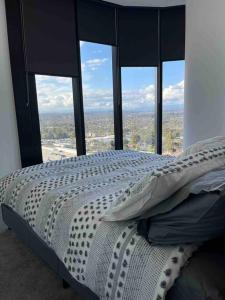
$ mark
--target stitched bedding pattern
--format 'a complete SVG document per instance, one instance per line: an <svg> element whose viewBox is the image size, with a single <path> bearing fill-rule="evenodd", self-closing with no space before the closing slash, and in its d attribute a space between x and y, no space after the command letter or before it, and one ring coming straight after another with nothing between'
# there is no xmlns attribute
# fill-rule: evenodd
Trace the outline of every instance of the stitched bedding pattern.
<svg viewBox="0 0 225 300"><path fill-rule="evenodd" d="M21 169L0 180L0 203L4 203L9 206L27 221L32 228L47 245L52 248L74 278L78 281L92 290L100 299L155 300L162 300L178 275L180 270L195 249L195 246L173 246L160 247L152 246L142 237L138 235L135 221L107 222L101 221L101 218L118 198L127 192L139 180L144 176L151 173L155 169L173 161L173 157L130 151L109 151L103 153L51 162Z"/></svg>

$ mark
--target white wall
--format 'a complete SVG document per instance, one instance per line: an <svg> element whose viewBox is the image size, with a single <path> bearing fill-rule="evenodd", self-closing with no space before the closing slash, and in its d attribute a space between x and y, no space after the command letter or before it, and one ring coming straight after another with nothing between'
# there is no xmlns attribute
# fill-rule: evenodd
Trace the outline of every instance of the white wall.
<svg viewBox="0 0 225 300"><path fill-rule="evenodd" d="M0 0L0 177L1 177L16 169L20 168L21 165L20 160L20 156L19 149L17 128L13 94L11 75L10 67L7 32L4 0ZM3 226L0 213L0 232L3 228Z"/></svg>
<svg viewBox="0 0 225 300"><path fill-rule="evenodd" d="M212 137L218 135L225 135L225 0L186 0L186 81L185 102L184 132L185 147L201 139Z"/></svg>

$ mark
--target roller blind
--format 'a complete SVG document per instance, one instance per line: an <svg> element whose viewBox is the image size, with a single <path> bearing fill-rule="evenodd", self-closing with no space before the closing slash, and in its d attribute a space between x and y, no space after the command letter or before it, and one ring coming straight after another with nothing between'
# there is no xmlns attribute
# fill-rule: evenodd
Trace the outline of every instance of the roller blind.
<svg viewBox="0 0 225 300"><path fill-rule="evenodd" d="M185 57L185 7L183 6L181 7L175 7L171 8L161 9L161 54L162 60L166 61L173 60L183 60Z"/></svg>
<svg viewBox="0 0 225 300"><path fill-rule="evenodd" d="M120 60L121 66L153 66L157 65L158 59L158 9L134 8L120 8L119 11L118 27L120 53Z"/></svg>
<svg viewBox="0 0 225 300"><path fill-rule="evenodd" d="M64 76L77 76L78 70L76 44L75 10L74 0L26 0L22 0L22 9L24 33L26 64L27 71L35 73L44 74Z"/></svg>
<svg viewBox="0 0 225 300"><path fill-rule="evenodd" d="M115 16L115 7L107 4L86 0L78 0L77 4L78 14L78 31L79 39L82 40L87 41L104 44L115 45L116 43L116 39Z"/></svg>

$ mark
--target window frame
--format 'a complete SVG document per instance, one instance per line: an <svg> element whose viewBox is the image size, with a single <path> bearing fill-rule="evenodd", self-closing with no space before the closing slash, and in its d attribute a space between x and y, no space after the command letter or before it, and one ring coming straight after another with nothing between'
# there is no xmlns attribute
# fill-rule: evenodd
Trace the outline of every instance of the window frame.
<svg viewBox="0 0 225 300"><path fill-rule="evenodd" d="M27 67L26 48L24 42L24 27L21 8L20 4L21 0L14 0L10 1L6 1L6 12L8 33L10 56L14 94L19 138L22 167L26 167L35 164L42 163L40 129L37 105L37 96L35 82L35 74L27 71ZM121 84L121 67L119 45L118 13L121 7L117 5L111 5L115 10L115 26L116 38L115 45L112 45L113 92L114 121L115 143L115 150L123 149L122 91ZM74 36L76 48L76 58L78 67L78 71L75 77L71 77L71 74L65 74L72 79L74 109L75 117L75 132L77 147L77 155L85 155L86 153L84 116L82 82L80 49L79 44L78 19L76 14L75 27L75 36ZM161 17L161 13L165 10L173 10L173 7L169 8L154 8L158 10L158 48L157 79L156 84L157 88L156 107L156 149L158 154L162 154L162 123L163 65L161 50L161 26L162 22ZM38 74L41 75L50 75L61 76L61 74ZM180 56L178 60L183 60Z"/></svg>

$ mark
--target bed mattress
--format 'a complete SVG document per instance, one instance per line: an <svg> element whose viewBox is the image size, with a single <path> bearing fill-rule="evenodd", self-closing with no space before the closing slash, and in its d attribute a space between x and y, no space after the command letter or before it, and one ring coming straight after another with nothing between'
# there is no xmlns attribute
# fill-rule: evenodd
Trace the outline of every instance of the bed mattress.
<svg viewBox="0 0 225 300"><path fill-rule="evenodd" d="M101 299L127 299L131 300L140 299L160 300L165 298L167 292L177 277L181 268L195 249L195 246L158 247L152 246L142 237L138 235L135 221L117 222L104 222L100 219L116 199L125 193L135 182L155 168L161 166L175 158L130 151L110 151L104 153L52 162L31 167L16 171L0 181L0 202L5 204L22 217L37 235L56 255L74 279L88 288Z"/></svg>

